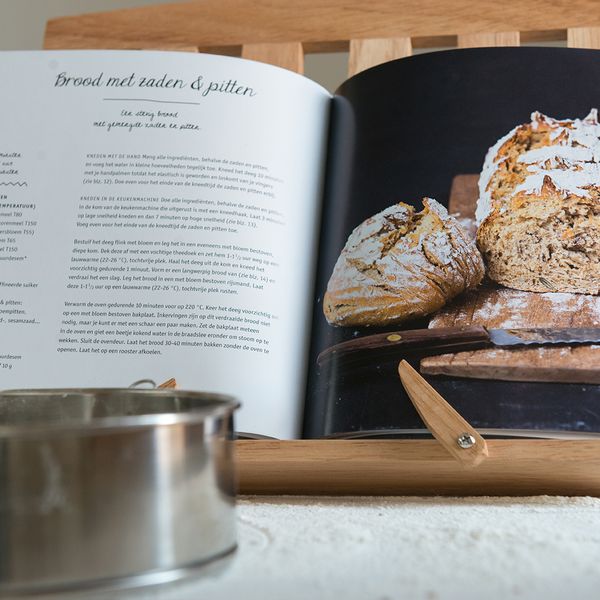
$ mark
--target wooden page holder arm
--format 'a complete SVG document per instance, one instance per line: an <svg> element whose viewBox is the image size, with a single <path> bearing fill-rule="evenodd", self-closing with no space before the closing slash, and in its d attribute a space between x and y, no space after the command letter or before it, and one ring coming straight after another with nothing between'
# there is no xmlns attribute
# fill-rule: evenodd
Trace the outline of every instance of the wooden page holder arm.
<svg viewBox="0 0 600 600"><path fill-rule="evenodd" d="M398 370L401 381L410 399L426 426L439 443L458 461L467 468L475 467L488 457L488 450L486 442L480 434L406 361L402 360L399 364Z"/></svg>
<svg viewBox="0 0 600 600"><path fill-rule="evenodd" d="M488 450L486 442L480 434L404 359L399 363L398 370L401 381L410 399L426 426L439 443L463 466L469 468L479 465L488 455ZM158 389L177 389L177 384L175 378L171 378L157 386Z"/></svg>

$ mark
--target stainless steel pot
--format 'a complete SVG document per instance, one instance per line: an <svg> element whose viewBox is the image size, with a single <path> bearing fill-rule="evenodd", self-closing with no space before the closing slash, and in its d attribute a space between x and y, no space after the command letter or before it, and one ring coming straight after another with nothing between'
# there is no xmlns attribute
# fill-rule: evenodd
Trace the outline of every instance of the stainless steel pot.
<svg viewBox="0 0 600 600"><path fill-rule="evenodd" d="M10 594L49 591L98 586L103 588L150 584L175 580L234 551L236 544L234 507L235 483L232 441L234 400L226 396L170 390L100 389L78 390L36 390L0 392L0 594Z"/></svg>

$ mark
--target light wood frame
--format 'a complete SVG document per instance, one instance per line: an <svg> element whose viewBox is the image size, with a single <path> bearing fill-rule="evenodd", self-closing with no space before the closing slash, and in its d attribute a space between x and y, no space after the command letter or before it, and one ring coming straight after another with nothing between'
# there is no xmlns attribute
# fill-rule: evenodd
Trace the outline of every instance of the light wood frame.
<svg viewBox="0 0 600 600"><path fill-rule="evenodd" d="M351 75L382 62L411 55L414 48L445 47L506 46L561 40L571 47L600 48L600 7L597 0L524 0L501 2L494 0L323 0L200 0L55 19L47 23L44 46L48 49L98 48L200 51L243 56L303 73L305 53L349 51L348 71ZM600 494L600 440L567 441L563 440L497 440L488 442L490 457L475 469L466 469L435 441L388 440L382 441L246 441L236 443L241 493L415 494Z"/></svg>
<svg viewBox="0 0 600 600"><path fill-rule="evenodd" d="M494 0L373 0L368 2L352 0L297 0L291 4L288 0L198 0L192 1L54 19L48 22L45 37L45 49L85 48L117 48L201 51L242 56L303 72L305 53L349 50L348 71L350 75L382 62L411 55L414 48L441 47L507 46L563 39L571 47L600 48L600 6L597 0L525 0L501 2Z"/></svg>

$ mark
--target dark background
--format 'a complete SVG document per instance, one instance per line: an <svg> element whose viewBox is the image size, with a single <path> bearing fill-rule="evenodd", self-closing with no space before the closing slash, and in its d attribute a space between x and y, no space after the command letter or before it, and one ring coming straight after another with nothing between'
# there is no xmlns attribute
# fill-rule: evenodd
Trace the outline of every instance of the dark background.
<svg viewBox="0 0 600 600"><path fill-rule="evenodd" d="M386 63L356 75L341 86L333 100L328 168L316 292L304 436L315 437L349 431L419 427L423 426L402 389L395 368L398 362L353 366L335 363L321 371L316 365L316 356L325 348L353 337L387 330L374 328L359 329L331 327L323 317L321 301L334 265L351 231L368 217L399 201L421 207L421 197L430 196L447 206L452 177L459 174L480 172L487 149L515 126L529 121L531 112L538 110L554 118L584 118L591 108L600 106L600 51L557 48L481 48L432 53ZM437 378L431 382L474 426L600 431L600 387L571 384L516 383ZM424 321L403 323L404 330L427 326Z"/></svg>

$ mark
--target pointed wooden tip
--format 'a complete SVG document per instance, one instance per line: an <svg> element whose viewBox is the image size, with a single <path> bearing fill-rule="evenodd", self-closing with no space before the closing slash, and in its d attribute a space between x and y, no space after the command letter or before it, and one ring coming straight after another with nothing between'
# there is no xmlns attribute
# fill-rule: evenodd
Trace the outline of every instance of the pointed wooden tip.
<svg viewBox="0 0 600 600"><path fill-rule="evenodd" d="M171 378L157 386L160 389L174 389L177 387L177 383L175 378Z"/></svg>
<svg viewBox="0 0 600 600"><path fill-rule="evenodd" d="M398 371L401 379L403 375L407 375L413 373L417 373L413 367L405 360L401 360L398 366Z"/></svg>

